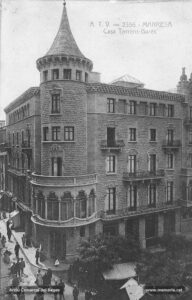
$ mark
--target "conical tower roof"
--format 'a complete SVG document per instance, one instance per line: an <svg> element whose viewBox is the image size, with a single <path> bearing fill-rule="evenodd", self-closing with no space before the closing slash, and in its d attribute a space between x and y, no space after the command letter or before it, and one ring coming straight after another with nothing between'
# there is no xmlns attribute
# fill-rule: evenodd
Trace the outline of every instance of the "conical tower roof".
<svg viewBox="0 0 192 300"><path fill-rule="evenodd" d="M53 55L67 55L74 56L82 58L86 58L85 57L81 52L78 47L71 31L68 19L66 7L65 2L64 4L63 11L60 26L57 34L54 40L52 45L46 55L46 56Z"/></svg>

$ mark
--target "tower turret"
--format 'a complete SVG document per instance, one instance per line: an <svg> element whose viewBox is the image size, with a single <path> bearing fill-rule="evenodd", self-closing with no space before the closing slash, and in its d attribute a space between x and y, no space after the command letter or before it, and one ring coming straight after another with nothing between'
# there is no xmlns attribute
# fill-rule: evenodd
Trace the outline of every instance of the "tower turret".
<svg viewBox="0 0 192 300"><path fill-rule="evenodd" d="M177 86L177 91L178 93L188 95L188 91L189 93L188 89L189 83L187 79L187 76L185 72L185 67L182 68L182 73L180 77L180 80Z"/></svg>

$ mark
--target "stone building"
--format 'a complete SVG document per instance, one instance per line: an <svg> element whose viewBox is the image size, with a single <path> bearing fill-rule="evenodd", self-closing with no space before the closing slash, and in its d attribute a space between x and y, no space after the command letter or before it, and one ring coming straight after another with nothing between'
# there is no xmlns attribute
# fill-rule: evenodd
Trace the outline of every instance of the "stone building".
<svg viewBox="0 0 192 300"><path fill-rule="evenodd" d="M191 86L184 72L178 85L178 94L144 89L143 83L127 75L119 78L110 84L105 84L100 82L98 73L92 71L93 65L92 61L84 56L78 47L71 32L65 6L64 6L59 30L48 52L37 60L37 68L40 73L40 87L31 88L5 108L7 119L6 133L8 160L8 183L7 192L11 193L9 199L11 205L20 209L21 225L42 248L47 257L54 257L70 260L77 254L77 248L80 240L101 233L109 234L134 235L144 248L155 245L158 236L171 232L189 232L192 228L190 224L191 189L192 163L192 111Z"/></svg>

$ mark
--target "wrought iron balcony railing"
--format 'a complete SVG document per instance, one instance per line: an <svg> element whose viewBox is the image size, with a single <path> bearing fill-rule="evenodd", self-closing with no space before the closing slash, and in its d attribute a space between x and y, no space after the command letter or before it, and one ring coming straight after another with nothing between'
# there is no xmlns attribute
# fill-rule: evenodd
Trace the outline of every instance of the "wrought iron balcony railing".
<svg viewBox="0 0 192 300"><path fill-rule="evenodd" d="M181 141L179 140L169 140L171 141L167 140L164 140L162 146L163 149L170 149L174 150L172 149L178 150L181 146Z"/></svg>
<svg viewBox="0 0 192 300"><path fill-rule="evenodd" d="M109 142L106 140L102 140L100 144L101 151L102 150L121 150L125 145L124 141L122 140L116 140L113 142Z"/></svg>
<svg viewBox="0 0 192 300"><path fill-rule="evenodd" d="M140 181L154 179L160 179L164 177L165 175L165 171L162 169L158 169L160 170L152 171L142 171L140 170L132 173L128 172L124 172L123 175L123 180L126 181Z"/></svg>

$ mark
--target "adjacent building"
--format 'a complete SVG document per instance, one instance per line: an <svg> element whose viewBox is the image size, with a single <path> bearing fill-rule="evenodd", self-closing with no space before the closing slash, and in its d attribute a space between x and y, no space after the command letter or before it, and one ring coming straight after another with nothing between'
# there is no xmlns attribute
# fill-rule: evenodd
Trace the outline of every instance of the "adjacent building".
<svg viewBox="0 0 192 300"><path fill-rule="evenodd" d="M184 69L178 85L178 94L145 89L143 83L132 77L126 75L109 84L100 83L99 74L93 71L93 62L84 56L77 45L70 29L65 4L64 6L60 26L57 34L48 52L37 60L37 68L40 73L40 86L31 88L5 108L6 118L6 147L8 162L6 195L10 210L17 208L20 213L20 225L32 238L36 243L40 243L46 256L70 260L76 255L80 240L101 233L114 235L119 234L126 236L132 235L139 240L143 248L154 245L158 237L170 232L180 233L192 231L192 188L192 114L191 79L187 80Z"/></svg>

